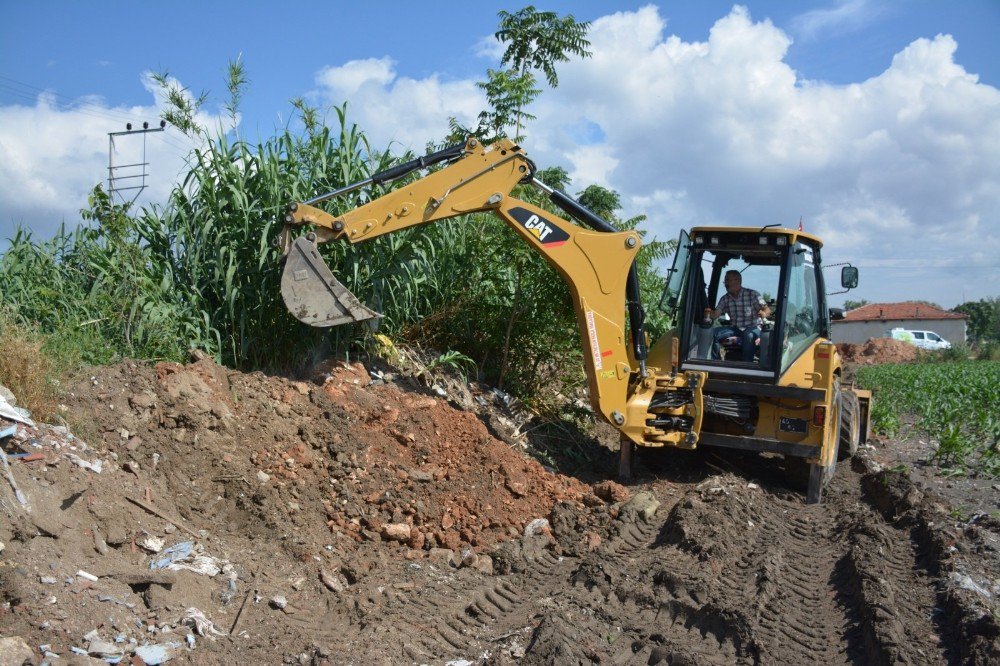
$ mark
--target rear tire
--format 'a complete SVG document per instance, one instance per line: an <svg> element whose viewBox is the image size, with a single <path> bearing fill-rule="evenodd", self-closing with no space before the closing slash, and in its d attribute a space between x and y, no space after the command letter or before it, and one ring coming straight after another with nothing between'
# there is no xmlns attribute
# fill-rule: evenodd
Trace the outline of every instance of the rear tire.
<svg viewBox="0 0 1000 666"><path fill-rule="evenodd" d="M860 403L856 394L852 392L841 393L840 406L840 420L839 433L838 460L848 459L857 453L860 440Z"/></svg>
<svg viewBox="0 0 1000 666"><path fill-rule="evenodd" d="M784 467L786 483L794 490L798 492L805 491L806 503L812 504L821 502L823 491L828 485L834 476L836 468L835 462L828 466L824 466L814 463L809 463L806 459L786 456Z"/></svg>
<svg viewBox="0 0 1000 666"><path fill-rule="evenodd" d="M806 497L806 504L816 504L821 502L823 491L833 478L836 467L836 461L827 466L816 464L809 464L809 480Z"/></svg>

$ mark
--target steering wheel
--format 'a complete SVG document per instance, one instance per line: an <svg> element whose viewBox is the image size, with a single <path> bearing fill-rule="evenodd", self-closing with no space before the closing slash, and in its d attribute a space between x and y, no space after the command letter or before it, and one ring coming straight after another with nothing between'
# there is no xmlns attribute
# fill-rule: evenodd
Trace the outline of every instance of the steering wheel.
<svg viewBox="0 0 1000 666"><path fill-rule="evenodd" d="M801 333L806 333L813 330L815 325L815 317L811 307L805 306L796 313L793 325L796 330Z"/></svg>

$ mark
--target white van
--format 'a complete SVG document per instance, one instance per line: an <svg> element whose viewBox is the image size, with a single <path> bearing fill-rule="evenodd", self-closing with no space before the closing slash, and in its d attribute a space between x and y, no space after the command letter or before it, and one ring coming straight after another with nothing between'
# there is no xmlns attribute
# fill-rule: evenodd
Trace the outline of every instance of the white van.
<svg viewBox="0 0 1000 666"><path fill-rule="evenodd" d="M900 328L894 328L887 332L886 337L890 337L894 339L910 343L920 348L930 350L942 350L951 348L951 343L941 337L933 331L911 330Z"/></svg>

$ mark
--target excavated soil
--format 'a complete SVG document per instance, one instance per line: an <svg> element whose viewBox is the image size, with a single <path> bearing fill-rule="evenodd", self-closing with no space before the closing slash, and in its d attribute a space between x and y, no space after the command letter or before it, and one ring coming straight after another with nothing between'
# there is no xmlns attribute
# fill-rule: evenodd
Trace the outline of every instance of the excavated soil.
<svg viewBox="0 0 1000 666"><path fill-rule="evenodd" d="M328 364L307 381L229 371L203 358L189 365L125 363L91 371L68 386L65 428L19 426L4 448L10 457L10 473L26 504L22 505L8 480L0 478L0 663L89 663L141 663L574 664L999 663L1000 653L1000 526L995 513L957 516L952 500L884 465L893 442L879 443L840 468L821 505L805 505L802 496L784 486L776 461L754 456L665 456L654 473L644 466L628 488L602 478L566 476L528 457L508 404L489 391L455 387L444 397L396 374L371 373L359 364Z"/></svg>
<svg viewBox="0 0 1000 666"><path fill-rule="evenodd" d="M871 338L865 344L840 343L836 345L844 361L856 365L865 365L912 362L918 358L919 349L912 344L890 338Z"/></svg>

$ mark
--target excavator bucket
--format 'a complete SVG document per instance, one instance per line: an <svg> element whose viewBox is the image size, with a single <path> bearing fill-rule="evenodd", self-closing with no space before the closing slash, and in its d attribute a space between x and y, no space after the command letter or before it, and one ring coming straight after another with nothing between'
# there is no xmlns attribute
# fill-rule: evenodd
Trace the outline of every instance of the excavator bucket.
<svg viewBox="0 0 1000 666"><path fill-rule="evenodd" d="M330 327L355 322L360 322L382 316L365 306L345 287L336 279L322 258L315 243L302 235L292 243L287 256L281 282L281 292L287 308L300 321L315 327Z"/></svg>

